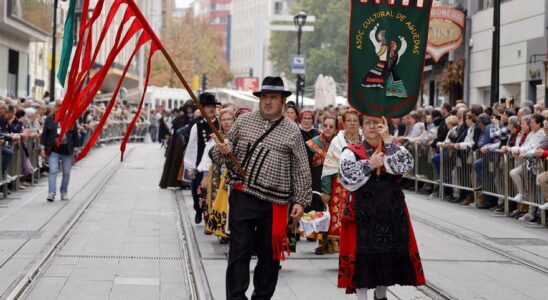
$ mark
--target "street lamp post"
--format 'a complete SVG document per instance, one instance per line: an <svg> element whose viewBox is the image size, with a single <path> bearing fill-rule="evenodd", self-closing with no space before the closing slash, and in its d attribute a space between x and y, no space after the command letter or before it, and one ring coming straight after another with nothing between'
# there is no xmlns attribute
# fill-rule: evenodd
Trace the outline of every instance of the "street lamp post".
<svg viewBox="0 0 548 300"><path fill-rule="evenodd" d="M544 107L548 107L548 55L546 55L546 59L544 61Z"/></svg>
<svg viewBox="0 0 548 300"><path fill-rule="evenodd" d="M57 22L57 16L58 0L54 0L53 21L52 44L52 53L50 76L50 102L55 100L55 76L56 54L56 44Z"/></svg>
<svg viewBox="0 0 548 300"><path fill-rule="evenodd" d="M50 75L50 101L55 101L55 90L56 76L55 72L56 62L56 53L57 35L56 37L57 29L57 18L58 0L54 0L53 9L53 21L52 44L52 51L51 55L52 55ZM68 0L62 0L61 1L65 2Z"/></svg>
<svg viewBox="0 0 548 300"><path fill-rule="evenodd" d="M297 29L297 55L301 55L301 45L302 27L306 24L307 14L301 11L294 16L294 22ZM303 95L302 96L304 102L304 73L302 76L299 74L297 75L296 94L296 104L299 108L299 95Z"/></svg>
<svg viewBox="0 0 548 300"><path fill-rule="evenodd" d="M500 10L501 0L495 0L493 6L494 15L493 16L493 29L492 52L491 77L491 96L490 103L491 105L499 101L499 90L500 76L499 72L500 66L500 29Z"/></svg>

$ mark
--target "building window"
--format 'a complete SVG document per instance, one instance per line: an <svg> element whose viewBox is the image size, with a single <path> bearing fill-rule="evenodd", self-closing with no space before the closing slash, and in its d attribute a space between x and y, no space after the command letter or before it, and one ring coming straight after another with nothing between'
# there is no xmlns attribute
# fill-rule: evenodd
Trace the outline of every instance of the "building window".
<svg viewBox="0 0 548 300"><path fill-rule="evenodd" d="M215 24L227 24L228 22L228 17L224 16L226 17L217 17L213 18L212 22L210 23Z"/></svg>
<svg viewBox="0 0 548 300"><path fill-rule="evenodd" d="M276 1L274 4L274 14L277 15L282 15L283 13L283 2L279 1Z"/></svg>

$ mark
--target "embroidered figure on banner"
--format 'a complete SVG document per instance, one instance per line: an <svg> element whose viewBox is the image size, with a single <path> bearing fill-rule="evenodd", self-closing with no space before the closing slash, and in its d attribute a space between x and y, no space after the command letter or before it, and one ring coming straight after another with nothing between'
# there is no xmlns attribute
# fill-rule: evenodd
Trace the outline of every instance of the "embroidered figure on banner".
<svg viewBox="0 0 548 300"><path fill-rule="evenodd" d="M379 59L377 63L366 75L362 80L361 86L368 88L377 88L386 89L386 96L393 96L401 98L406 98L408 95L404 83L398 75L397 76L396 70L400 57L404 54L407 49L407 41L401 36L399 36L400 43L399 50L396 41L391 41L387 44L386 37L386 30L382 30L378 31L379 27L378 22L371 31L369 35L371 41L375 47L375 51Z"/></svg>

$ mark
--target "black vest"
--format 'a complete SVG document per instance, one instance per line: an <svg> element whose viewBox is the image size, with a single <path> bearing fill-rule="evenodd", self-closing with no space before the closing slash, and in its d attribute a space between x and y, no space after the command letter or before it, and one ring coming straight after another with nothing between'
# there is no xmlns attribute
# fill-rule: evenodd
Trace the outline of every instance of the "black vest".
<svg viewBox="0 0 548 300"><path fill-rule="evenodd" d="M208 142L213 131L208 125L206 121L205 121L203 117L201 117L196 121L197 131L197 136L198 140L197 149L198 149L197 154L196 167L200 164L205 148L206 143ZM213 122L216 128L218 129L219 127L219 123L217 117Z"/></svg>

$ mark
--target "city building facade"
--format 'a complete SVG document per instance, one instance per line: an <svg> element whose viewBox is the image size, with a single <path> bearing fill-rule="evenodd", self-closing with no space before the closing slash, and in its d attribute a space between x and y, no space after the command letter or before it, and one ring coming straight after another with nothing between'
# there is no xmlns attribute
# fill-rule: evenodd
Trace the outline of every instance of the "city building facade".
<svg viewBox="0 0 548 300"><path fill-rule="evenodd" d="M273 73L273 65L268 56L268 47L272 31L270 27L271 18L275 16L289 15L290 1L284 0L233 0L231 14L231 38L232 40L230 54L230 68L235 77L240 77L245 76L262 78Z"/></svg>
<svg viewBox="0 0 548 300"><path fill-rule="evenodd" d="M194 16L207 20L215 30L221 33L224 39L224 47L223 51L225 54L225 60L230 64L231 36L231 4L232 0L196 0L192 2L191 6Z"/></svg>
<svg viewBox="0 0 548 300"><path fill-rule="evenodd" d="M52 30L51 24L53 9L53 1L37 1L31 5L26 1L7 0L0 2L0 96L13 98L30 96L41 97L48 88L49 81L48 62L51 66L51 47L48 52L48 42L51 38ZM60 4L60 16L64 15L64 5Z"/></svg>
<svg viewBox="0 0 548 300"><path fill-rule="evenodd" d="M0 96L13 98L22 97L31 97L42 100L45 91L50 91L50 77L52 65L52 38L53 0L40 0L26 1L9 0L0 2ZM130 56L136 41L131 41L117 57L100 91L99 98L107 98L114 89ZM162 23L162 2L153 0L145 0L138 3L142 11L157 34L159 34ZM134 60L122 86L137 95L137 89L143 76L144 55L139 55ZM67 15L69 1L58 1L57 18L56 50L55 57L57 69L60 59L65 19ZM93 69L98 70L105 62L112 48L116 34L116 30L109 30L96 59ZM91 14L98 0L91 0L88 12L82 12L82 6L83 0L76 0L76 20L79 25L82 13ZM102 13L93 30L93 39L94 43L98 42L107 13ZM56 79L55 98L63 98L63 87ZM120 12L113 22L112 28L117 28L122 20ZM114 0L106 0L103 10L107 10L112 4ZM78 26L73 34L77 40Z"/></svg>
<svg viewBox="0 0 548 300"><path fill-rule="evenodd" d="M504 97L513 96L517 101L530 100L537 102L544 102L544 95L543 78L546 78L543 62L546 57L548 48L547 35L548 18L547 9L548 3L544 0L505 0L501 5L500 52L500 85L499 96ZM470 58L470 103L489 104L490 94L493 12L493 1L482 0L484 1L467 1L475 5L470 5L471 27L471 36L469 43L471 53Z"/></svg>

